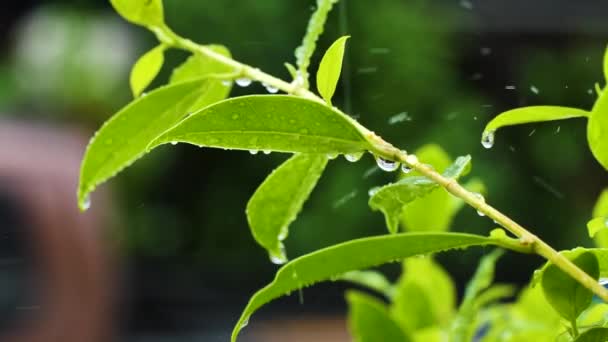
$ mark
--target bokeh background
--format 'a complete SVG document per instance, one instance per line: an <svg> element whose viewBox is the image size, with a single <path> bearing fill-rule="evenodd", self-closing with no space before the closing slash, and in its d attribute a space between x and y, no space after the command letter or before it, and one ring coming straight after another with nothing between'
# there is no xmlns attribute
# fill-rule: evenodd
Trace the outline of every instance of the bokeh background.
<svg viewBox="0 0 608 342"><path fill-rule="evenodd" d="M440 144L452 156L472 154L474 175L483 179L489 191L486 199L559 249L592 245L585 228L593 203L608 180L607 174L593 158L586 144L585 119L506 128L498 133L494 148L486 151L479 142L483 126L497 113L520 105L550 104L590 108L596 97L594 83L603 82L601 65L608 38L608 2L597 0L510 0L413 0L343 1L331 14L318 48L322 51L341 34L350 34L342 81L335 102L368 127L409 152L430 142ZM250 236L244 211L246 202L263 178L287 156L229 152L180 145L160 148L130 167L102 189L102 200L92 202L99 212L94 234L111 261L104 266L103 287L109 292L111 341L224 341L251 294L271 280L277 268ZM7 1L0 6L0 127L0 140L13 142L0 147L0 179L0 330L8 332L43 309L37 295L49 285L36 276L39 267L30 231L35 213L19 199L19 192L42 185L35 182L15 183L1 176L15 158L27 159L40 183L56 181L45 176L58 164L66 163L65 177L76 183L77 163L87 140L101 123L129 101L128 72L137 57L155 45L154 37L144 29L126 24L104 0ZM292 62L315 2L311 0L216 1L206 0L165 0L167 22L175 31L198 42L225 44L237 59L287 79L284 61ZM291 258L348 239L386 233L382 215L367 208L368 189L392 180L396 176L379 171L369 155L354 165L340 158L331 163L285 241ZM309 335L316 331L339 331L334 340L344 339L344 283L324 283L273 303L254 316L243 340L272 340L259 337L267 330L303 328ZM499 263L497 280L523 285L542 259L510 254ZM439 259L462 288L485 249L440 255ZM486 234L494 225L468 208L457 214L452 230ZM155 84L165 83L171 69L188 56L174 49L166 54L167 62ZM57 195L52 203L75 209L75 197ZM29 146L38 144L53 151L40 158L27 153ZM263 86L235 87L233 95L264 92ZM67 222L53 229L66 234L64 249L73 249L66 238L72 234ZM398 264L381 268L393 280L398 274ZM99 310L82 302L82 312ZM56 141L46 135L77 138ZM73 296L86 299L86 290ZM77 155L68 162L60 156ZM313 69L321 54L315 53Z"/></svg>

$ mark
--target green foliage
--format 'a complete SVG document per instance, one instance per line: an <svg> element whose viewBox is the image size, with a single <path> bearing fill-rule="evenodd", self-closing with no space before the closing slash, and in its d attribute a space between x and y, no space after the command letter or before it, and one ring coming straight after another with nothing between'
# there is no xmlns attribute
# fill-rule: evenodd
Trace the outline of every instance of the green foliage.
<svg viewBox="0 0 608 342"><path fill-rule="evenodd" d="M604 55L604 61L603 65L604 75L606 82L608 82L608 47Z"/></svg>
<svg viewBox="0 0 608 342"><path fill-rule="evenodd" d="M502 127L522 124L560 120L582 117L588 117L590 113L581 109L555 106L532 106L528 107L525 107L513 109L502 113L490 121L486 126L484 130L484 134L488 134L497 130Z"/></svg>
<svg viewBox="0 0 608 342"><path fill-rule="evenodd" d="M439 187L439 185L425 177L416 176L405 178L394 183L370 190L371 196L369 202L370 207L374 210L380 210L384 215L389 232L394 233L398 232L398 225L404 207L416 199L426 195ZM446 177L456 179L468 171L470 167L470 156L460 157L442 174Z"/></svg>
<svg viewBox="0 0 608 342"><path fill-rule="evenodd" d="M586 331L579 336L573 341L577 342L603 342L608 341L608 328L593 328Z"/></svg>
<svg viewBox="0 0 608 342"><path fill-rule="evenodd" d="M356 342L375 342L379 341L388 342L407 342L411 340L405 332L401 329L399 325L390 315L385 304L370 296L359 292L349 291L346 296L349 306L349 325L351 334Z"/></svg>
<svg viewBox="0 0 608 342"><path fill-rule="evenodd" d="M347 272L343 274L339 277L340 280L347 281L373 290L383 295L387 298L393 298L395 292L395 288L383 274L379 272L370 270L366 270L362 271L353 271Z"/></svg>
<svg viewBox="0 0 608 342"><path fill-rule="evenodd" d="M150 148L170 142L184 142L203 147L215 147L228 149L263 150L297 153L304 153L343 154L363 152L371 147L362 133L351 119L341 113L314 101L286 95L253 95L230 99L207 107L193 114L160 136L151 144Z"/></svg>
<svg viewBox="0 0 608 342"><path fill-rule="evenodd" d="M336 245L302 256L287 263L277 272L274 281L253 295L242 314L233 331L232 340L234 342L244 324L255 311L268 302L291 292L324 280L337 279L339 275L354 270L367 268L388 262L403 259L411 256L438 252L456 248L464 248L477 245L487 245L495 242L491 239L481 236L459 233L405 233L358 239Z"/></svg>
<svg viewBox="0 0 608 342"><path fill-rule="evenodd" d="M134 98L136 98L141 95L144 89L152 82L159 72L164 62L164 55L165 45L160 45L145 53L135 64L131 72L130 79L130 83Z"/></svg>
<svg viewBox="0 0 608 342"><path fill-rule="evenodd" d="M403 261L404 273L396 285L396 289L391 311L396 320L408 331L416 331L434 326L445 326L453 316L456 302L456 290L452 280L442 267L430 258L410 258Z"/></svg>
<svg viewBox="0 0 608 342"><path fill-rule="evenodd" d="M555 265L551 264L543 271L541 282L544 293L547 300L556 311L563 317L570 322L575 322L577 318L591 303L593 294L579 283L566 274ZM599 269L598 260L594 254L590 252L583 252L573 257L571 261L595 279L599 278Z"/></svg>
<svg viewBox="0 0 608 342"><path fill-rule="evenodd" d="M495 265L497 261L504 253L502 250L495 250L483 258L475 274L467 286L464 297L457 314L450 328L451 342L465 342L470 341L474 333L474 327L477 311L479 307L475 305L481 292L487 289L491 284L494 277Z"/></svg>
<svg viewBox="0 0 608 342"><path fill-rule="evenodd" d="M136 24L149 27L161 26L164 25L164 13L162 0L109 0L117 12L124 18L130 22Z"/></svg>
<svg viewBox="0 0 608 342"><path fill-rule="evenodd" d="M311 193L324 170L328 160L325 155L296 154L271 173L256 191L248 202L246 211L248 220L253 236L260 245L267 249L272 260L276 263L285 263L287 259L282 242L288 235L288 227L296 218L304 203Z"/></svg>
<svg viewBox="0 0 608 342"><path fill-rule="evenodd" d="M601 192L601 193L597 200L592 213L592 217L596 220L601 217L608 217L608 187ZM604 229L597 224L600 223L596 221L594 224L595 226L593 230L596 230L593 235L596 243L598 247L607 248L608 246L608 230ZM604 221L604 225L606 225L606 221ZM590 236L592 232L590 228Z"/></svg>
<svg viewBox="0 0 608 342"><path fill-rule="evenodd" d="M334 94L340 77L346 41L350 36L345 36L336 40L328 49L322 59L318 70L316 79L318 92L329 105L331 105L331 100Z"/></svg>
<svg viewBox="0 0 608 342"><path fill-rule="evenodd" d="M608 90L604 90L600 95L592 110L587 127L587 137L590 148L594 156L607 171L608 169Z"/></svg>
<svg viewBox="0 0 608 342"><path fill-rule="evenodd" d="M146 151L146 147L160 134L178 122L186 116L189 109L207 88L207 79L200 79L195 81L180 83L163 87L153 91L145 96L138 98L117 113L103 125L91 140L84 155L81 169L78 196L79 205L83 210L88 207L88 195L99 184L110 178L142 156Z"/></svg>

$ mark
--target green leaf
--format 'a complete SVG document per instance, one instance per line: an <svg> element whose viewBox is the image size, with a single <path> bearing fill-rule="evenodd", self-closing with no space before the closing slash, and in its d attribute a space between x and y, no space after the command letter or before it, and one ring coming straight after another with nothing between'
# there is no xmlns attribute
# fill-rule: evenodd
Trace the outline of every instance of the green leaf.
<svg viewBox="0 0 608 342"><path fill-rule="evenodd" d="M78 191L78 199L80 208L84 210L88 207L88 197L97 185L112 177L142 156L146 152L146 147L152 140L186 116L187 111L206 89L207 80L201 79L196 81L187 82L158 88L146 95L135 100L118 112L103 125L91 140L84 155L81 167L80 180Z"/></svg>
<svg viewBox="0 0 608 342"><path fill-rule="evenodd" d="M110 0L111 4L120 15L127 20L132 23L144 26L162 26L164 23L164 14L162 0Z"/></svg>
<svg viewBox="0 0 608 342"><path fill-rule="evenodd" d="M589 237L593 238L595 237L597 233L608 228L608 217L597 217L588 222L587 225L589 236Z"/></svg>
<svg viewBox="0 0 608 342"><path fill-rule="evenodd" d="M345 281L350 282L354 284L362 286L375 291L383 295L389 299L393 298L395 290L395 287L388 280L383 274L377 271L365 270L367 271L353 271L347 272L339 276L339 279Z"/></svg>
<svg viewBox="0 0 608 342"><path fill-rule="evenodd" d="M597 161L608 171L608 86L602 93L595 104L590 115L587 127L587 133L588 143L593 154Z"/></svg>
<svg viewBox="0 0 608 342"><path fill-rule="evenodd" d="M547 300L556 311L563 317L570 322L574 322L579 315L591 304L593 294L570 276L553 264L549 264L542 274L541 282L544 293ZM573 263L597 280L600 271L597 258L592 252L583 252L572 259Z"/></svg>
<svg viewBox="0 0 608 342"><path fill-rule="evenodd" d="M396 291L391 308L392 314L406 331L415 331L437 325L446 325L453 316L456 302L456 292L454 284L447 272L431 258L408 258L403 262L404 272L396 287Z"/></svg>
<svg viewBox="0 0 608 342"><path fill-rule="evenodd" d="M454 197L449 194L445 189L439 187L428 194L413 201L404 207L402 211L401 221L407 231L444 231L448 230L454 214L452 202ZM448 154L438 145L434 144L428 144L415 151L415 155L426 163L432 165L437 171L442 172L453 162ZM406 178L418 174L415 171L408 174L400 173ZM433 208L433 214L429 215L429 208Z"/></svg>
<svg viewBox="0 0 608 342"><path fill-rule="evenodd" d="M599 327L601 328L593 328L586 331L579 335L574 341L577 342L604 342L608 341L608 328L603 328Z"/></svg>
<svg viewBox="0 0 608 342"><path fill-rule="evenodd" d="M348 291L346 295L349 307L348 322L349 328L354 341L359 342L406 342L411 340L408 336L392 318L389 314L385 304L375 298L360 292L354 291Z"/></svg>
<svg viewBox="0 0 608 342"><path fill-rule="evenodd" d="M486 126L482 135L482 144L489 149L493 144L495 131L502 127L523 124L559 120L581 117L586 117L591 116L589 112L581 109L555 106L532 106L513 109L500 114L490 121Z"/></svg>
<svg viewBox="0 0 608 342"><path fill-rule="evenodd" d="M132 69L130 77L130 84L134 97L137 98L143 91L152 82L159 72L164 62L164 55L165 45L159 45L146 53L136 62Z"/></svg>
<svg viewBox="0 0 608 342"><path fill-rule="evenodd" d="M428 194L439 187L436 183L429 179L424 177L415 176L405 178L395 183L390 184L377 188L371 190L371 196L369 200L369 206L374 210L380 210L384 215L389 232L394 233L398 232L398 224L404 207L416 199ZM470 156L456 158L458 159L442 174L446 177L456 179L466 172L470 166Z"/></svg>
<svg viewBox="0 0 608 342"><path fill-rule="evenodd" d="M243 312L232 333L232 342L236 341L239 332L252 314L266 303L306 286L322 281L333 279L349 271L367 268L416 255L438 252L456 248L464 248L477 245L487 245L495 243L492 239L476 235L457 233L405 233L357 239L322 249L300 257L286 264L277 272L274 281L253 295Z"/></svg>
<svg viewBox="0 0 608 342"><path fill-rule="evenodd" d="M248 222L255 240L268 251L271 258L275 263L283 263L287 261L282 242L288 235L288 227L296 218L324 170L328 160L326 155L296 154L272 172L258 188L247 204L246 210Z"/></svg>
<svg viewBox="0 0 608 342"><path fill-rule="evenodd" d="M324 105L314 101L287 95L255 95L229 99L205 108L192 115L154 141L151 147L171 142L184 142L203 147L210 147L251 150L268 150L295 153L299 152L303 153L344 154L361 152L371 148L356 122L345 115Z"/></svg>
<svg viewBox="0 0 608 342"><path fill-rule="evenodd" d="M335 41L327 50L320 63L316 79L318 92L328 104L331 104L331 100L335 92L336 87L340 77L346 41L350 36L343 36Z"/></svg>
<svg viewBox="0 0 608 342"><path fill-rule="evenodd" d="M494 278L495 266L497 261L504 253L502 250L498 249L482 258L476 271L473 277L466 286L464 297L457 314L450 328L451 342L468 342L473 337L476 317L479 308L476 304L479 295L490 286Z"/></svg>
<svg viewBox="0 0 608 342"><path fill-rule="evenodd" d="M604 217L608 217L608 187L602 191L602 192L598 198L592 212L592 217L596 218L604 216ZM603 230L596 233L595 238L594 238L597 246L599 247L608 248L608 230Z"/></svg>
<svg viewBox="0 0 608 342"><path fill-rule="evenodd" d="M516 286L509 284L495 284L486 289L485 291L481 292L475 300L475 308L479 310L489 305L501 300L509 298L514 296L516 292Z"/></svg>
<svg viewBox="0 0 608 342"><path fill-rule="evenodd" d="M234 69L204 55L196 53L192 55L183 63L173 70L170 80L170 84L184 82L206 77L208 78L208 88L206 92L202 93L200 98L194 103L189 111L193 112L225 98L229 95L232 85L231 79L235 73ZM226 57L231 57L230 51L225 47L221 45L208 45L207 47L213 51Z"/></svg>
<svg viewBox="0 0 608 342"><path fill-rule="evenodd" d="M603 65L604 75L606 82L608 82L608 46L607 48L604 57L604 61Z"/></svg>

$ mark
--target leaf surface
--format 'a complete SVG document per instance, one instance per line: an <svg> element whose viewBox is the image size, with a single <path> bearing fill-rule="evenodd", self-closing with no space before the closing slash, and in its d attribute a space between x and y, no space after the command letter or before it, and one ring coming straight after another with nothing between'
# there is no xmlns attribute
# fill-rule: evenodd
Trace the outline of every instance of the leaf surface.
<svg viewBox="0 0 608 342"><path fill-rule="evenodd" d="M343 36L335 41L328 49L321 60L316 79L318 92L328 104L331 104L331 100L334 94L340 77L346 42L349 36Z"/></svg>
<svg viewBox="0 0 608 342"><path fill-rule="evenodd" d="M587 126L587 137L589 146L596 160L608 171L608 88L606 88L600 95L593 108Z"/></svg>
<svg viewBox="0 0 608 342"><path fill-rule="evenodd" d="M350 332L355 342L407 342L411 340L389 313L385 304L375 298L360 292L354 291L349 291L346 296L349 307L348 322Z"/></svg>
<svg viewBox="0 0 608 342"><path fill-rule="evenodd" d="M164 22L164 13L162 0L110 0L111 4L120 15L128 21L138 25L147 26L161 26Z"/></svg>
<svg viewBox="0 0 608 342"><path fill-rule="evenodd" d="M145 88L149 86L150 84L158 74L164 62L164 52L165 48L163 45L159 45L146 53L136 62L132 69L130 76L130 84L133 95L136 98L141 95Z"/></svg>

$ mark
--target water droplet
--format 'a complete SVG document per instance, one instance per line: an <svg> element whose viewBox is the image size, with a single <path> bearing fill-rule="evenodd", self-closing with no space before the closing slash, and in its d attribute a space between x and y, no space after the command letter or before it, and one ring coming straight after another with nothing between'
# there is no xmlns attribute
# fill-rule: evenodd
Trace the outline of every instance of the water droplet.
<svg viewBox="0 0 608 342"><path fill-rule="evenodd" d="M604 221L604 224L607 229L608 227L608 217L606 217Z"/></svg>
<svg viewBox="0 0 608 342"><path fill-rule="evenodd" d="M268 155L272 152L269 150L263 150L263 153L266 155Z"/></svg>
<svg viewBox="0 0 608 342"><path fill-rule="evenodd" d="M600 278L598 281L600 285L602 285L604 287L608 288L608 278Z"/></svg>
<svg viewBox="0 0 608 342"><path fill-rule="evenodd" d="M84 200L82 204L82 208L83 210L87 210L89 209L91 205L91 201L90 196L87 196Z"/></svg>
<svg viewBox="0 0 608 342"><path fill-rule="evenodd" d="M489 149L493 147L494 143L494 137L495 139L494 131L487 131L482 134L482 136L481 143L484 148Z"/></svg>
<svg viewBox="0 0 608 342"><path fill-rule="evenodd" d="M241 87L248 87L252 82L252 80L248 78L246 78L242 77L244 78L239 78L235 80L236 84Z"/></svg>
<svg viewBox="0 0 608 342"><path fill-rule="evenodd" d="M368 194L370 197L375 195L380 189L380 187L373 187L375 188L371 188L368 192Z"/></svg>
<svg viewBox="0 0 608 342"><path fill-rule="evenodd" d="M410 173L412 170L412 168L406 164L402 164L401 169L402 172L406 174Z"/></svg>
<svg viewBox="0 0 608 342"><path fill-rule="evenodd" d="M504 89L510 90L514 90L517 88L513 85L508 85L504 87L506 88Z"/></svg>
<svg viewBox="0 0 608 342"><path fill-rule="evenodd" d="M178 142L176 141L171 141L171 145L175 145L173 146L177 145Z"/></svg>
<svg viewBox="0 0 608 342"><path fill-rule="evenodd" d="M337 153L329 153L326 155L327 159L332 160L336 159L338 155Z"/></svg>
<svg viewBox="0 0 608 342"><path fill-rule="evenodd" d="M286 263L288 260L285 253L285 249L283 244L279 242L279 246L278 250L274 251L269 251L269 256L272 263L279 265Z"/></svg>
<svg viewBox="0 0 608 342"><path fill-rule="evenodd" d="M476 197L478 199L483 202L485 202L485 198L479 193L472 193L472 195ZM485 214L479 210L477 210L477 214L480 216L485 216Z"/></svg>
<svg viewBox="0 0 608 342"><path fill-rule="evenodd" d="M226 87L230 86L231 85L231 81L227 80L223 80L222 82L221 80L222 85Z"/></svg>
<svg viewBox="0 0 608 342"><path fill-rule="evenodd" d="M244 319L240 326L241 329L245 328L249 323L249 318L245 318L247 319Z"/></svg>
<svg viewBox="0 0 608 342"><path fill-rule="evenodd" d="M140 96L140 97L144 97L148 94L146 92L142 92Z"/></svg>
<svg viewBox="0 0 608 342"><path fill-rule="evenodd" d="M535 94L539 94L539 90L536 86L532 85L530 88L531 92Z"/></svg>
<svg viewBox="0 0 608 342"><path fill-rule="evenodd" d="M363 153L361 152L359 153L353 153L345 154L344 157L347 161L351 162L355 162L359 161L362 157Z"/></svg>
<svg viewBox="0 0 608 342"><path fill-rule="evenodd" d="M482 217L486 215L485 214L479 210L477 210L477 214Z"/></svg>
<svg viewBox="0 0 608 342"><path fill-rule="evenodd" d="M262 84L269 93L274 94L278 92L278 88L272 86L265 83Z"/></svg>
<svg viewBox="0 0 608 342"><path fill-rule="evenodd" d="M254 155L258 154L259 151L257 150L249 150L249 153L252 155Z"/></svg>
<svg viewBox="0 0 608 342"><path fill-rule="evenodd" d="M376 161L379 168L384 171L388 172L392 172L398 169L399 168L399 164L398 162L382 158L383 157L376 157Z"/></svg>

